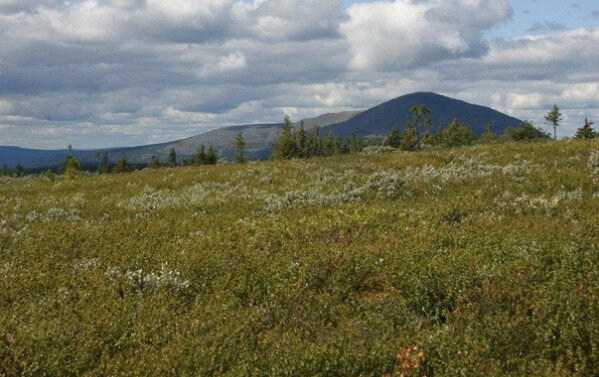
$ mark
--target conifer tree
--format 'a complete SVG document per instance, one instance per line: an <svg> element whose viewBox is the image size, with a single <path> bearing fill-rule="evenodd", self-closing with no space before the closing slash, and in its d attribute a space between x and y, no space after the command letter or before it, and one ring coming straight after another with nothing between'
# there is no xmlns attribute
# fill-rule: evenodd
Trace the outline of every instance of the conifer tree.
<svg viewBox="0 0 599 377"><path fill-rule="evenodd" d="M63 164L62 170L63 170L65 176L70 179L75 178L81 169L81 165L75 158L72 151L72 146L68 144L68 153Z"/></svg>
<svg viewBox="0 0 599 377"><path fill-rule="evenodd" d="M112 170L113 173L123 173L128 172L133 170L133 167L129 164L127 156L123 154L119 160L114 166Z"/></svg>
<svg viewBox="0 0 599 377"><path fill-rule="evenodd" d="M204 144L203 144L201 145L200 145L194 159L196 164L202 165L207 163L207 158L206 149Z"/></svg>
<svg viewBox="0 0 599 377"><path fill-rule="evenodd" d="M421 128L423 129L423 140L428 142L431 134L432 125L431 112L428 108L423 105L413 105L409 110L412 114L412 122L417 132L418 137L418 129Z"/></svg>
<svg viewBox="0 0 599 377"><path fill-rule="evenodd" d="M557 140L556 130L559 125L560 122L563 118L558 106L554 105L552 109L549 111L545 117L546 121L547 121L553 126L554 132L554 139Z"/></svg>
<svg viewBox="0 0 599 377"><path fill-rule="evenodd" d="M592 128L593 122L585 118L585 124L576 131L575 138L578 139L590 139L597 138L599 135L596 131Z"/></svg>
<svg viewBox="0 0 599 377"><path fill-rule="evenodd" d="M310 157L307 149L307 136L304 128L304 124L302 121L297 127L294 137L295 141L295 157L304 158Z"/></svg>
<svg viewBox="0 0 599 377"><path fill-rule="evenodd" d="M235 149L237 153L235 157L235 161L240 164L243 164L247 162L247 160L245 156L245 152L246 144L243 137L243 134L244 133L240 132L236 135L234 143L234 149Z"/></svg>
<svg viewBox="0 0 599 377"><path fill-rule="evenodd" d="M294 136L293 137L291 122L289 116L285 116L284 125L278 138L273 145L273 150L271 154L271 159L276 160L285 160L294 158L296 155L296 148Z"/></svg>
<svg viewBox="0 0 599 377"><path fill-rule="evenodd" d="M18 177L22 177L26 174L25 173L23 166L19 163L18 163L15 168L15 176Z"/></svg>
<svg viewBox="0 0 599 377"><path fill-rule="evenodd" d="M2 169L0 172L0 176L10 176L11 174L10 170L9 169L7 164L3 164Z"/></svg>
<svg viewBox="0 0 599 377"><path fill-rule="evenodd" d="M309 157L313 157L322 155L322 150L320 134L320 127L316 126L308 133L307 142L307 148Z"/></svg>
<svg viewBox="0 0 599 377"><path fill-rule="evenodd" d="M97 153L96 155L99 160L99 164L98 169L99 174L106 174L110 173L111 166L110 165L109 156L107 152L102 152L104 153Z"/></svg>
<svg viewBox="0 0 599 377"><path fill-rule="evenodd" d="M541 129L535 127L532 121L528 121L524 120L516 127L510 127L506 128L504 134L497 140L502 141L526 141L547 139L551 139L550 135Z"/></svg>
<svg viewBox="0 0 599 377"><path fill-rule="evenodd" d="M450 123L441 133L441 145L448 147L455 147L467 145L473 145L477 139L476 134L474 134L466 124L460 124L458 120L454 118Z"/></svg>
<svg viewBox="0 0 599 377"><path fill-rule="evenodd" d="M207 151L205 157L205 163L210 165L214 165L216 164L218 160L218 156L216 152L213 147L214 146L210 146Z"/></svg>
<svg viewBox="0 0 599 377"><path fill-rule="evenodd" d="M325 156L330 156L338 154L341 152L341 146L339 142L339 137L335 136L330 133L329 133L323 138L322 142Z"/></svg>
<svg viewBox="0 0 599 377"><path fill-rule="evenodd" d="M175 148L171 148L169 152L169 164L173 167L177 166L177 154Z"/></svg>
<svg viewBox="0 0 599 377"><path fill-rule="evenodd" d="M416 128L413 122L409 122L406 129L403 133L400 144L400 149L407 151L412 151L417 149L418 145L418 136Z"/></svg>

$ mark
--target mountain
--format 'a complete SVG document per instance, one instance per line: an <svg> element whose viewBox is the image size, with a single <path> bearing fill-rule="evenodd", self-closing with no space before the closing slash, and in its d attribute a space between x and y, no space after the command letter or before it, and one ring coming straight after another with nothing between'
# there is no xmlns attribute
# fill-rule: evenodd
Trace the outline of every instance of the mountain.
<svg viewBox="0 0 599 377"><path fill-rule="evenodd" d="M321 127L325 127L330 125L335 124L341 123L349 120L361 113L363 111L345 111L347 112L333 113L329 113L321 115L316 117L304 119L294 124L297 125L303 122L305 130L311 129L317 126Z"/></svg>
<svg viewBox="0 0 599 377"><path fill-rule="evenodd" d="M492 130L497 134L503 133L505 128L518 125L520 120L489 108L429 92L418 92L396 98L364 111L352 111L325 114L312 118L302 120L306 129L321 126L321 134L330 133L342 137L355 133L358 137L379 136L386 135L393 126L398 126L401 130L411 119L410 108L414 105L423 105L431 110L433 124L436 129L442 129L454 118L466 123L478 134L482 133L487 124L492 124ZM248 157L252 159L268 159L270 147L283 127L283 123L269 123L232 126L215 129L193 137L166 143L133 147L95 150L76 150L72 153L86 167L96 167L98 159L95 155L99 152L107 152L113 164L125 154L130 162L140 164L148 163L152 154L162 160L166 160L171 149L175 149L180 159L194 155L200 145L213 146L220 155L230 159L235 154L232 145L236 133L242 132L247 145ZM0 146L0 164L7 163L12 169L18 162L30 169L39 169L59 166L66 156L67 150L49 151Z"/></svg>
<svg viewBox="0 0 599 377"><path fill-rule="evenodd" d="M11 168L20 163L24 166L31 166L40 162L47 161L55 161L58 159L63 159L68 151L66 150L40 150L30 149L13 146L0 146L0 164L6 164Z"/></svg>
<svg viewBox="0 0 599 377"><path fill-rule="evenodd" d="M158 158L167 156L171 148L174 148L179 156L190 156L196 153L200 145L213 146L221 156L231 157L234 153L232 145L235 137L239 132L243 132L243 135L249 157L253 159L264 159L268 157L268 149L271 143L275 141L276 136L283 126L283 123L274 123L270 124L259 124L232 126L217 129L192 137L167 144L153 152Z"/></svg>
<svg viewBox="0 0 599 377"><path fill-rule="evenodd" d="M455 118L469 125L474 132L480 135L488 124L492 124L492 131L497 134L503 133L506 128L516 126L522 121L490 108L469 103L434 93L428 92L419 92L399 97L383 103L359 114L346 121L322 128L323 133L329 132L338 136L345 136L354 133L359 137L378 136L386 135L392 127L397 126L401 129L405 129L407 123L411 120L412 115L408 110L414 105L423 105L431 110L432 123L435 129L442 129L446 126Z"/></svg>
<svg viewBox="0 0 599 377"><path fill-rule="evenodd" d="M283 127L283 123L273 123L269 124L256 124L229 126L215 129L196 136L176 141L150 145L94 150L73 150L73 155L85 166L93 168L98 164L97 153L108 153L111 162L116 163L124 154L131 163L144 164L148 163L153 155L162 160L167 160L170 149L174 147L180 158L188 157L196 153L199 146L203 144L207 147L212 146L218 151L219 155L231 158L234 154L232 143L237 133L242 132L247 145L248 156L252 159L267 159L270 152L270 147ZM60 165L67 154L68 150L39 150L8 146L0 146L0 164L5 163L12 169L16 164L20 163L28 169L39 170L56 167ZM338 113L330 113L302 120L306 129L318 126L323 127L335 123L343 122L360 113L359 111L349 111Z"/></svg>

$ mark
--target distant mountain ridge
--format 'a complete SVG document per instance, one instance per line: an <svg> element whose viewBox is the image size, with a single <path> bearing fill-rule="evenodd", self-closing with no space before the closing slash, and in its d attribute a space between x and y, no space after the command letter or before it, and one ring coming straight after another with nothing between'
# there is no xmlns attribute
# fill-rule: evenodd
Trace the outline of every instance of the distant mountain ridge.
<svg viewBox="0 0 599 377"><path fill-rule="evenodd" d="M359 137L376 136L386 135L392 127L396 126L402 131L413 116L408 110L414 105L423 105L431 111L433 128L439 130L445 128L454 118L469 125L474 132L480 135L488 124L492 125L492 130L497 134L503 133L506 128L517 126L521 120L487 107L468 103L464 101L429 92L419 92L398 97L360 113L346 121L328 126L323 128L323 132L329 132L338 136L343 136L354 133Z"/></svg>
<svg viewBox="0 0 599 377"><path fill-rule="evenodd" d="M439 131L455 118L469 125L474 132L481 134L487 124L491 124L493 132L500 135L508 127L518 126L520 120L490 108L469 103L431 92L418 92L398 97L364 111L350 111L326 114L303 120L305 129L321 126L321 134L331 133L342 138L354 134L359 137L384 136L396 125L402 130L411 119L410 108L414 105L423 105L431 110L433 126ZM272 145L283 126L282 122L221 127L189 138L165 143L133 147L90 150L74 150L73 154L84 165L91 166L98 161L96 156L97 152L108 152L111 162L115 162L125 154L130 162L140 164L148 163L152 155L163 160L167 159L169 151L174 147L180 159L194 155L200 145L213 146L221 156L231 158L234 153L232 145L236 133L242 132L247 145L248 157L252 159L267 159ZM0 146L0 164L7 163L12 169L18 163L29 169L37 168L56 167L64 160L67 150L58 150L50 151Z"/></svg>

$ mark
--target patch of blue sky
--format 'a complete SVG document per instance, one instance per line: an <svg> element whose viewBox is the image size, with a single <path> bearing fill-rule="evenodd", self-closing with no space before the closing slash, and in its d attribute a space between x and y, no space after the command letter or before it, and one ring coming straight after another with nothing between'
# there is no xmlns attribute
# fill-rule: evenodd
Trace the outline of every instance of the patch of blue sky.
<svg viewBox="0 0 599 377"><path fill-rule="evenodd" d="M594 28L599 27L599 2L594 0L513 0L509 2L514 11L512 17L488 31L489 37L510 38L516 38L528 35L544 35L562 31L580 28ZM379 1L393 1L391 0L344 0L345 7L349 7L355 4Z"/></svg>

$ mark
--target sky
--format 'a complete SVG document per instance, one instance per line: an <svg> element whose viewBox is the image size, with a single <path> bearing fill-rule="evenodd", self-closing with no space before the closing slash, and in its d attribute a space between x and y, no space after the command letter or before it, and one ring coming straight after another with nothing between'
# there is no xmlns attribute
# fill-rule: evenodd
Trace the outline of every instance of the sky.
<svg viewBox="0 0 599 377"><path fill-rule="evenodd" d="M564 119L557 136L571 136L586 118L599 122L599 2L589 0L239 0L0 0L0 144L43 149L60 149L71 143L76 149L141 145L181 139L227 125L282 121L285 114L296 120L330 112L366 109L390 99L417 91L430 91L490 107L545 127L544 116L554 103L561 107Z"/></svg>

